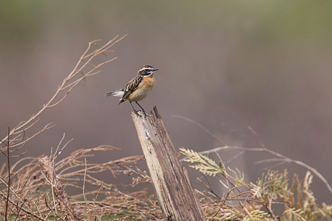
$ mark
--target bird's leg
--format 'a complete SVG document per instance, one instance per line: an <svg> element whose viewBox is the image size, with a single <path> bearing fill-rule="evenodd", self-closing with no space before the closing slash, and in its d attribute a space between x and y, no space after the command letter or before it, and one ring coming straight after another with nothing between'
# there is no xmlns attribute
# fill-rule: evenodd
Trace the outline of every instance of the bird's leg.
<svg viewBox="0 0 332 221"><path fill-rule="evenodd" d="M131 101L129 101L133 109L135 114L137 114L138 113L133 106ZM136 103L137 103L137 102L136 101Z"/></svg>
<svg viewBox="0 0 332 221"><path fill-rule="evenodd" d="M137 101L136 104L140 107L146 117L146 112L145 111L138 103Z"/></svg>

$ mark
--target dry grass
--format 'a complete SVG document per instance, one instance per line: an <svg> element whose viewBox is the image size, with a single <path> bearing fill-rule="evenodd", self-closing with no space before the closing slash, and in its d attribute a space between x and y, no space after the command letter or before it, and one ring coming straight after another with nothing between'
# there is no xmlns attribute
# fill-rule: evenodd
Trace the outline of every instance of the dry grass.
<svg viewBox="0 0 332 221"><path fill-rule="evenodd" d="M152 190L153 186L147 173L139 169L138 163L145 160L143 156L132 156L101 163L89 163L88 159L93 159L95 153L102 152L117 151L118 148L103 145L95 148L76 150L63 159L56 162L59 150L50 156L41 156L37 158L23 158L11 167L11 179L8 211L7 215L9 220L140 220L164 220L162 212L154 195L148 195L148 189ZM203 178L197 178L205 187L203 191L196 190L206 216L208 220L332 220L332 207L324 204L320 206L316 204L314 196L310 189L310 185L313 177L309 171L302 181L295 175L291 181L286 170L282 174L275 171L269 171L265 174L255 183L245 183L243 175L240 171L223 168L222 162L216 163L205 156L189 150L181 149L182 153L186 155L194 168L201 171ZM135 192L121 191L113 184L96 177L106 173L116 179L120 179L121 174L130 175L132 179L131 187L141 183L147 183L147 187ZM8 174L4 163L0 169L1 189L0 213L2 219L5 213L7 194L7 182ZM215 177L226 190L223 195L212 189L204 174ZM274 213L274 206L284 206L283 212L278 214ZM66 191L70 191L71 198L67 197Z"/></svg>
<svg viewBox="0 0 332 221"><path fill-rule="evenodd" d="M209 158L194 151L181 148L181 152L187 156L186 161L193 163L192 167L204 174L217 177L221 185L225 188L226 192L223 196L220 196L211 188L207 179L203 181L199 179L206 188L205 192L200 192L201 200L206 216L211 220L306 220L332 220L332 206L324 204L317 205L313 192L309 189L313 176L309 170L304 179L301 181L295 173L291 182L286 169L282 173L270 170L254 183L246 183L243 174L238 170L226 169L221 160L218 164ZM283 207L282 211L275 212L277 207Z"/></svg>
<svg viewBox="0 0 332 221"><path fill-rule="evenodd" d="M8 216L12 219L45 220L51 220L56 218L62 220L79 220L83 219L90 220L99 220L103 217L132 217L162 218L162 215L154 200L144 197L147 192L146 188L138 192L128 193L122 193L115 185L106 182L97 178L98 174L102 174L106 172L116 178L118 174L138 174L141 182L150 182L145 173L139 170L136 166L138 162L144 159L142 156L135 156L127 157L117 160L100 163L90 163L86 160L93 157L95 152L116 150L117 148L110 146L100 146L94 148L77 150L58 162L55 162L56 157L59 153L57 152L51 156L42 156L33 159L29 158L23 158L11 167L11 180ZM0 211L3 218L7 193L6 188L1 189ZM8 176L5 163L1 168L0 175L3 188L7 185L6 180ZM65 189L70 189L71 193L76 192L79 193L68 198ZM137 184L137 176L133 181L133 185Z"/></svg>

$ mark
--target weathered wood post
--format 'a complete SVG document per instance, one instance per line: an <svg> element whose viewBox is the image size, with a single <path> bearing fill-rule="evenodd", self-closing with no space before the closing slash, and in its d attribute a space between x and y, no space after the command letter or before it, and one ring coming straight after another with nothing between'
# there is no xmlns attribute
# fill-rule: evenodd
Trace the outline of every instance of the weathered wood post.
<svg viewBox="0 0 332 221"><path fill-rule="evenodd" d="M159 114L156 107L153 107L154 113L149 114L145 117L142 112L138 112L138 114L132 113L132 118L134 122L137 132L149 170L161 208L168 220L185 221L202 221L206 220L202 207L194 191L188 178L178 160L176 154L174 147L166 130L160 115Z"/></svg>

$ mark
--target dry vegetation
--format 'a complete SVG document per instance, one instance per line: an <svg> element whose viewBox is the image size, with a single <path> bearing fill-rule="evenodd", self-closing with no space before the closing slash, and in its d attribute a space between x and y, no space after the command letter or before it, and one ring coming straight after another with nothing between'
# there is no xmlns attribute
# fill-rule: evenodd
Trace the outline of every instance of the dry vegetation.
<svg viewBox="0 0 332 221"><path fill-rule="evenodd" d="M49 156L42 156L35 158L21 156L15 164L11 164L11 160L17 151L30 140L44 131L52 127L52 123L46 125L32 136L26 138L26 131L36 126L40 114L48 109L60 104L77 84L89 77L100 72L100 67L114 59L107 60L94 66L94 59L100 55L107 54L112 46L121 40L116 37L97 50L92 49L98 41L91 42L72 72L65 78L53 97L39 112L26 121L9 131L8 135L2 140L0 150L6 157L7 161L0 166L0 220L7 220L164 220L163 215L153 194L148 194L148 189L153 189L150 178L147 173L139 168L138 163L144 161L144 156L129 156L121 159L100 163L90 163L88 159L93 159L95 153L102 152L117 151L118 148L104 145L93 148L76 150L63 159L57 161L58 157L68 145L70 141L64 143L65 135L57 147ZM310 189L313 175L319 177L325 184L328 190L332 193L330 186L321 174L313 168L301 162L293 160L265 148L248 148L224 146L200 153L191 150L181 149L181 153L186 156L183 160L190 162L190 166L201 172L203 177L210 176L214 177L226 191L221 195L211 188L207 180L197 178L206 188L202 191L196 190L208 220L332 220L332 206L324 204L317 205L314 195ZM217 154L224 149L240 149L244 151L262 151L271 154L274 158L269 160L294 163L302 166L308 170L306 177L302 180L295 174L291 180L286 170L280 173L276 171L269 171L265 174L255 183L245 183L243 174L236 169L226 168L220 158L219 164L204 155L208 153ZM106 172L112 174L114 179L118 179L120 174L126 174L132 176L132 186L142 183L148 183L147 188L134 192L128 192L120 191L115 184L109 183L97 177ZM281 213L275 214L275 205L283 208ZM69 191L74 194L68 195Z"/></svg>

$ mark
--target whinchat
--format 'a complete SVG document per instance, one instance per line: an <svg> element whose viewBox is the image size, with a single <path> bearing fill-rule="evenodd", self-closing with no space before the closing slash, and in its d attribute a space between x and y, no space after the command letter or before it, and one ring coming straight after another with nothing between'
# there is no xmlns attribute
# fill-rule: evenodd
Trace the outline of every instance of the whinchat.
<svg viewBox="0 0 332 221"><path fill-rule="evenodd" d="M138 101L140 101L144 99L149 94L153 87L155 83L155 79L153 75L153 72L159 70L158 68L155 68L149 65L144 65L144 66L140 68L137 75L128 82L125 88L126 89L120 89L115 91L109 92L104 95L108 96L112 96L121 97L120 100L119 104L120 104L127 100L129 101L135 113L137 114L137 112L134 107L133 108L132 102L134 102L140 107L144 114L145 114L145 112L143 108L138 104Z"/></svg>

